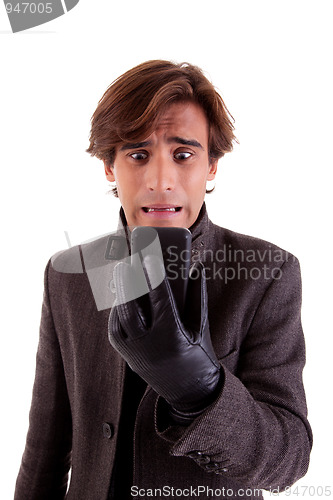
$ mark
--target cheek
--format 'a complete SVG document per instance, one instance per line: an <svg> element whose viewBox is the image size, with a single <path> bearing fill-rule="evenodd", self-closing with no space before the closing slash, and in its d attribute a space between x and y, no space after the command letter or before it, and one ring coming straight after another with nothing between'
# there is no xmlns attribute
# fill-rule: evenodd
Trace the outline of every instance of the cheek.
<svg viewBox="0 0 333 500"><path fill-rule="evenodd" d="M115 165L114 170L114 176L118 191L124 193L124 194L130 190L132 185L130 177L126 169L123 165Z"/></svg>
<svg viewBox="0 0 333 500"><path fill-rule="evenodd" d="M208 172L208 170L201 168L194 172L185 180L185 186L187 186L187 188L193 192L197 192L198 194L206 191L206 187Z"/></svg>

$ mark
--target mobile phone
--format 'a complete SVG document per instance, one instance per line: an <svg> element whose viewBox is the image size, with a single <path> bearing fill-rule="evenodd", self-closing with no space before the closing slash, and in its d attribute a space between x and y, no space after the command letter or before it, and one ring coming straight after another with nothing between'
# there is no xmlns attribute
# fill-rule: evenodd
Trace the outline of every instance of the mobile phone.
<svg viewBox="0 0 333 500"><path fill-rule="evenodd" d="M152 248L152 253L156 253L156 247L159 251L163 258L166 276L169 282L178 309L180 313L184 310L189 273L191 254L192 233L186 228L178 227L165 227L137 226L132 230L131 237L131 254L133 259L135 255L139 254L141 262L144 255L149 254L149 249Z"/></svg>

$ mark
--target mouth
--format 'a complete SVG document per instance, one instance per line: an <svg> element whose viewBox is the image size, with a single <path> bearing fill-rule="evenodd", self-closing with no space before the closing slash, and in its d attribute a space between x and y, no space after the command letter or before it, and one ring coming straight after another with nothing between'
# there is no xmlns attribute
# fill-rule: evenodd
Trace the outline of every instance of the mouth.
<svg viewBox="0 0 333 500"><path fill-rule="evenodd" d="M182 208L181 206L173 206L167 205L163 206L157 205L156 206L152 206L142 207L142 210L146 213L173 213L180 212Z"/></svg>

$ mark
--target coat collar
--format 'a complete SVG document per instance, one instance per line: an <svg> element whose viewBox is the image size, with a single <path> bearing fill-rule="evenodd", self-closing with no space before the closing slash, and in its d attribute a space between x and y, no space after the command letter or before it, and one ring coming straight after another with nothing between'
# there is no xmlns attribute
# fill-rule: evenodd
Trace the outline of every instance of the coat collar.
<svg viewBox="0 0 333 500"><path fill-rule="evenodd" d="M207 238L209 234L210 220L209 220L205 202L204 202L197 218L193 225L189 229L192 234L192 253L199 253L205 247L207 242ZM119 213L118 230L124 231L126 236L128 246L130 249L130 233L127 222L123 207L121 207Z"/></svg>
<svg viewBox="0 0 333 500"><path fill-rule="evenodd" d="M189 229L192 234L192 248L199 249L205 246L205 241L208 235L210 222L208 216L206 205L207 204L203 203L197 219L194 223Z"/></svg>

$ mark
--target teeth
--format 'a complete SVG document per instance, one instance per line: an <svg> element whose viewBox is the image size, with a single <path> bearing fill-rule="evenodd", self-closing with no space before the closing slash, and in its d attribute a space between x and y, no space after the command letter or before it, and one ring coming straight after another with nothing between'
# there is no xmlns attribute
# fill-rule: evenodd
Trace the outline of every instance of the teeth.
<svg viewBox="0 0 333 500"><path fill-rule="evenodd" d="M148 208L147 210L148 212L161 211L167 211L174 212L177 210L174 208Z"/></svg>

